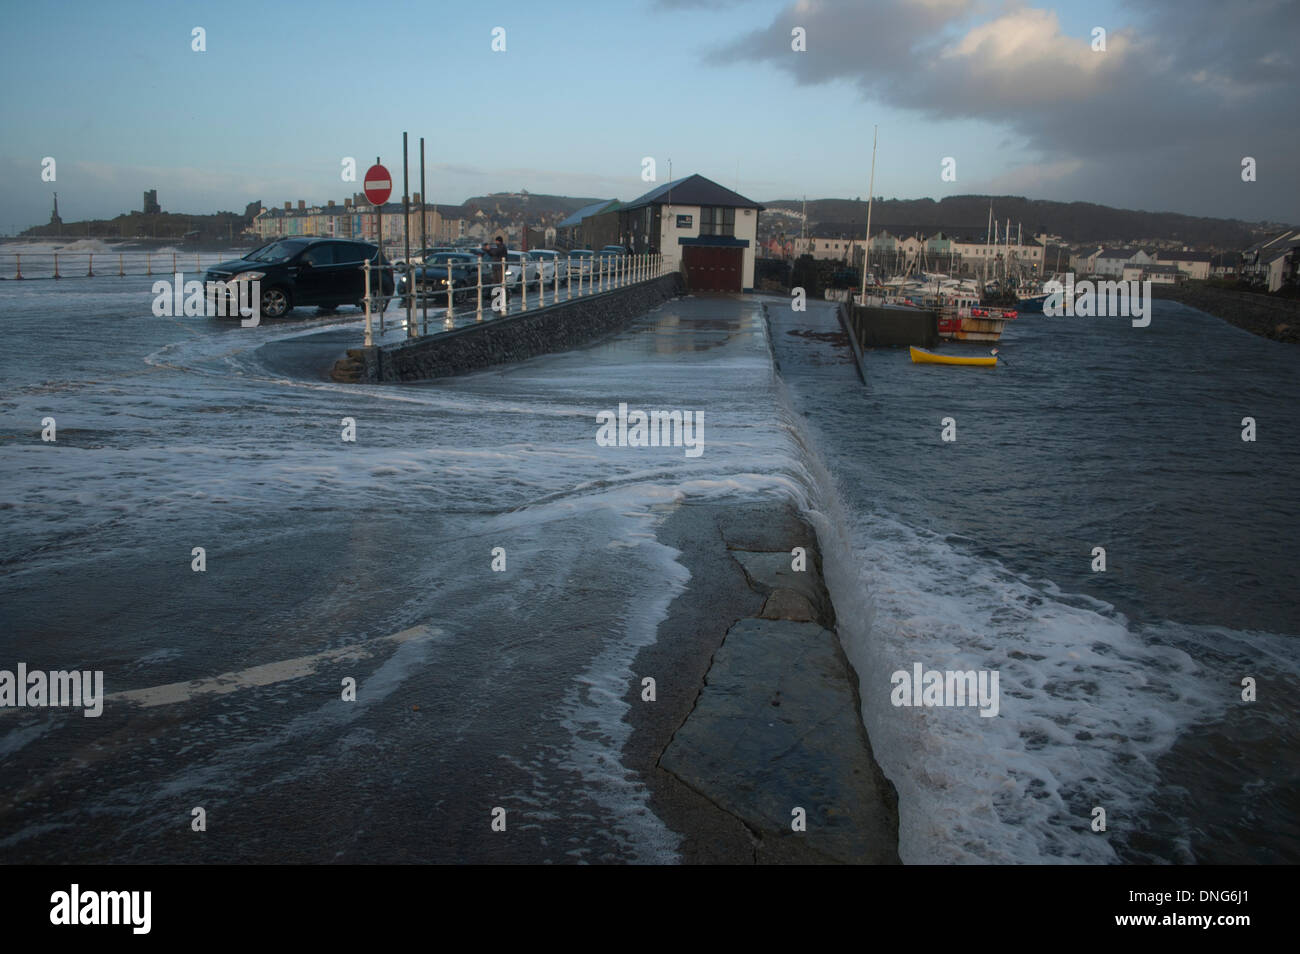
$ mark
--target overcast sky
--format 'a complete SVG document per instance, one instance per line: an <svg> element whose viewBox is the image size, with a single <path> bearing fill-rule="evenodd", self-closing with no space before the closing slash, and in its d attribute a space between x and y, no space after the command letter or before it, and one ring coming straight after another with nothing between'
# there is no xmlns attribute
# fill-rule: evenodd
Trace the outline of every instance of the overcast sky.
<svg viewBox="0 0 1300 954"><path fill-rule="evenodd" d="M757 200L867 196L873 124L880 126L875 194L907 198L984 192L1300 224L1300 123L1300 0L1101 0L1043 5L973 0L863 0L545 3L67 3L7 4L0 44L0 232L46 222L55 189L65 221L140 209L142 191L155 187L165 211L241 211L248 201L339 200L361 187L341 180L343 158L354 157L361 172L379 154L401 180L401 131L426 138L428 192L435 201L455 203L485 192L519 190L629 199L654 186L641 178L646 156L655 159L656 182L696 171ZM41 181L42 158L55 158L57 182ZM1257 182L1242 182L1243 158L1256 160ZM194 28L205 30L206 52L192 50ZM955 181L941 180L944 158L954 159ZM496 27L504 28L505 51L492 50ZM1097 27L1105 29L1105 51L1094 50ZM797 28L807 49L794 50Z"/></svg>

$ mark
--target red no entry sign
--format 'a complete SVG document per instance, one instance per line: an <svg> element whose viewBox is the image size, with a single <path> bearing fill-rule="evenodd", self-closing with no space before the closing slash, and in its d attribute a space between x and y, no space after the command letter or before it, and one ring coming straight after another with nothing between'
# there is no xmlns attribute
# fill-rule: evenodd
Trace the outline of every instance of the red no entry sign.
<svg viewBox="0 0 1300 954"><path fill-rule="evenodd" d="M363 189L368 201L375 205L381 205L389 200L392 190L392 180L389 172L383 165L375 164L370 167L365 174L363 182Z"/></svg>

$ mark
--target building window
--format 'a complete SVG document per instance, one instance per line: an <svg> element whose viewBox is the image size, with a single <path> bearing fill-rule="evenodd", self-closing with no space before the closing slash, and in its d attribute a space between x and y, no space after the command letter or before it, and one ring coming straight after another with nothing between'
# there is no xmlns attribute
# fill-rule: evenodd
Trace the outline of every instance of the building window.
<svg viewBox="0 0 1300 954"><path fill-rule="evenodd" d="M735 209L730 207L701 207L700 214L700 235L734 236L734 223Z"/></svg>

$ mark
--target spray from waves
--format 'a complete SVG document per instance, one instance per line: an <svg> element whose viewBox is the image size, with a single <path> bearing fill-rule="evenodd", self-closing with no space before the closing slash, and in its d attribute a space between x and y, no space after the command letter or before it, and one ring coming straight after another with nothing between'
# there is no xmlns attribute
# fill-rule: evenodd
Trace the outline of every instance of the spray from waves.
<svg viewBox="0 0 1300 954"><path fill-rule="evenodd" d="M854 479L851 460L832 472L833 450L791 407L788 394L781 389L786 421L804 451L826 577L841 626L841 640L860 681L863 720L882 768L899 791L900 855L908 863L1108 863L1119 859L1107 837L1091 830L1093 807L1105 807L1109 826L1137 828L1160 780L1156 762L1189 728L1219 719L1234 695L1221 691L1221 669L1209 666L1201 650L1219 638L1207 629L1172 624L1138 628L1107 604L1073 598L965 550L938 534L908 526L887 512L850 512L838 481ZM892 706L890 674L919 662L929 669L999 671L1002 707L997 718L981 718L976 708L912 708ZM1267 634L1233 634L1243 641L1284 640Z"/></svg>

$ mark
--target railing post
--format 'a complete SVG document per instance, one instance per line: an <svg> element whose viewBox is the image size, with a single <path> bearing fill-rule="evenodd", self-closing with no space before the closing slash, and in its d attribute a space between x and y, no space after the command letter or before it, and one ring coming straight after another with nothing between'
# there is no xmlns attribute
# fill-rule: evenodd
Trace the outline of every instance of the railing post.
<svg viewBox="0 0 1300 954"><path fill-rule="evenodd" d="M119 252L119 277L125 277L124 269L123 254Z"/></svg>
<svg viewBox="0 0 1300 954"><path fill-rule="evenodd" d="M447 262L447 321L451 323L454 309L454 287L451 261Z"/></svg>
<svg viewBox="0 0 1300 954"><path fill-rule="evenodd" d="M178 271L177 266L177 253L173 251L172 256L173 261L172 264L172 273L174 274Z"/></svg>
<svg viewBox="0 0 1300 954"><path fill-rule="evenodd" d="M603 257L599 256L595 256L596 267L597 271L597 277L596 288L597 292L604 292L604 268Z"/></svg>
<svg viewBox="0 0 1300 954"><path fill-rule="evenodd" d="M527 312L527 302L528 292L526 278L526 266L522 263L519 276L520 300L520 312Z"/></svg>
<svg viewBox="0 0 1300 954"><path fill-rule="evenodd" d="M554 274L553 303L559 303L559 286L558 263L558 257L557 255L554 265Z"/></svg>
<svg viewBox="0 0 1300 954"><path fill-rule="evenodd" d="M567 291L566 300L572 300L573 296L572 291L572 255L566 256L566 269ZM558 279L558 271L557 273L557 281Z"/></svg>
<svg viewBox="0 0 1300 954"><path fill-rule="evenodd" d="M87 277L94 277L93 268L93 253L88 253L88 266Z"/></svg>
<svg viewBox="0 0 1300 954"><path fill-rule="evenodd" d="M61 278L58 267L58 254L57 251L54 255L54 274L53 276L56 280Z"/></svg>
<svg viewBox="0 0 1300 954"><path fill-rule="evenodd" d="M477 266L477 298L476 321L483 321L482 274L482 261L480 256Z"/></svg>
<svg viewBox="0 0 1300 954"><path fill-rule="evenodd" d="M371 286L370 277L371 267L368 258L363 265L365 299L364 297L365 321L364 346L368 348L373 346Z"/></svg>
<svg viewBox="0 0 1300 954"><path fill-rule="evenodd" d="M538 304L540 309L545 306L544 294L545 286L543 265L543 261L539 260L538 264L539 294Z"/></svg>
<svg viewBox="0 0 1300 954"><path fill-rule="evenodd" d="M16 264L16 273L15 280L22 280L23 278L21 271L21 254L15 254Z"/></svg>
<svg viewBox="0 0 1300 954"><path fill-rule="evenodd" d="M196 272L201 272L200 257L198 252L196 250Z"/></svg>
<svg viewBox="0 0 1300 954"><path fill-rule="evenodd" d="M151 276L152 273L151 268L151 252L147 252L147 276Z"/></svg>

